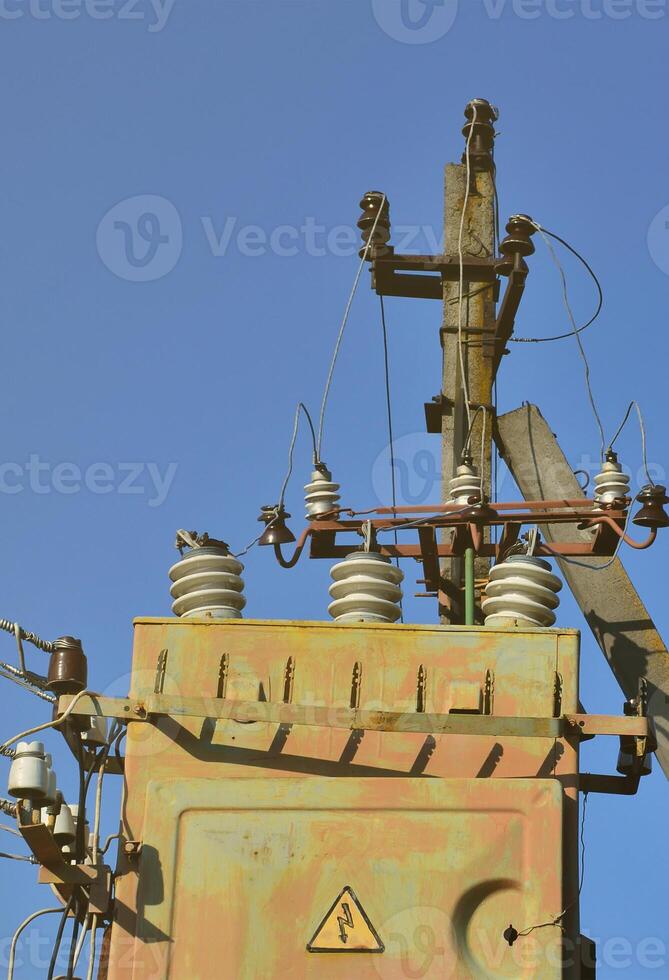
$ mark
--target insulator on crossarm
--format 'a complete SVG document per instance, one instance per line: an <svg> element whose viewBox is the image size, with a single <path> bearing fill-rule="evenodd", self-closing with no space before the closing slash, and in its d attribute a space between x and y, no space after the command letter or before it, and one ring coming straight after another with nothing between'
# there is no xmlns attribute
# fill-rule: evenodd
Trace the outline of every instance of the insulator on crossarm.
<svg viewBox="0 0 669 980"><path fill-rule="evenodd" d="M452 500L463 507L471 503L481 502L481 479L477 469L473 464L471 456L463 455L462 460L456 471L456 475L450 482L449 487Z"/></svg>
<svg viewBox="0 0 669 980"><path fill-rule="evenodd" d="M199 537L194 531L185 541L190 549L169 571L169 576L173 583L169 592L173 598L172 611L177 616L187 618L201 616L219 619L241 618L246 601L243 594L244 583L241 577L243 564L231 555L227 544L204 535Z"/></svg>
<svg viewBox="0 0 669 980"><path fill-rule="evenodd" d="M37 800L43 800L47 795L49 788L49 777L43 742L35 741L33 742L19 742L10 770L8 782L8 791L10 795L18 799Z"/></svg>
<svg viewBox="0 0 669 980"><path fill-rule="evenodd" d="M551 627L557 618L554 611L559 605L558 593L562 587L562 581L552 573L550 564L543 559L527 555L515 555L492 567L482 606L486 625L503 625L516 620L540 627Z"/></svg>
<svg viewBox="0 0 669 980"><path fill-rule="evenodd" d="M336 510L340 496L338 492L340 485L332 481L332 473L322 464L313 470L311 477L311 482L304 486L305 494L306 516L308 520L318 520L325 515L329 515Z"/></svg>
<svg viewBox="0 0 669 980"><path fill-rule="evenodd" d="M404 577L402 571L390 562L388 558L376 552L354 552L332 567L331 576L334 580L328 591L333 600L327 610L337 623L358 622L395 623L401 614L400 603L403 595L400 585Z"/></svg>
<svg viewBox="0 0 669 980"><path fill-rule="evenodd" d="M390 230L389 202L381 191L368 191L360 202L362 213L357 223L363 242L363 247L359 253L360 258L366 257L369 262L378 257L391 254L394 249L389 244Z"/></svg>
<svg viewBox="0 0 669 980"><path fill-rule="evenodd" d="M625 474L616 454L613 450L609 450L606 455L606 460L602 466L602 470L594 477L595 488L594 495L595 500L601 505L612 505L617 501L626 499L629 495L630 489L630 476Z"/></svg>

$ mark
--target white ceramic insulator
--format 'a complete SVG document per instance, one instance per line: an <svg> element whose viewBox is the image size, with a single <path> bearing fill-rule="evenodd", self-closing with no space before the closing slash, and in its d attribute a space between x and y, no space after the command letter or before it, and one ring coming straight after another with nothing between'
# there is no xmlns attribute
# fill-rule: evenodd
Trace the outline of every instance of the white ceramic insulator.
<svg viewBox="0 0 669 980"><path fill-rule="evenodd" d="M601 472L594 477L595 489L594 494L595 500L601 503L612 503L616 500L629 496L630 488L630 476L623 472L621 463L608 461L603 464Z"/></svg>
<svg viewBox="0 0 669 980"><path fill-rule="evenodd" d="M392 564L389 559L377 553L357 552L347 556L342 562L332 566L331 575L334 581L329 590L332 601L327 609L336 622L379 622L394 623L400 616L400 603L402 596L400 585L404 577L402 571Z"/></svg>
<svg viewBox="0 0 669 980"><path fill-rule="evenodd" d="M76 834L76 830L73 816L70 808L67 804L63 803L57 816L55 822L53 832L54 839L62 846L72 844L75 840Z"/></svg>
<svg viewBox="0 0 669 980"><path fill-rule="evenodd" d="M8 785L8 793L17 799L42 800L47 795L49 778L43 743L36 741L31 743L21 742L17 745L16 754L10 769Z"/></svg>
<svg viewBox="0 0 669 980"><path fill-rule="evenodd" d="M467 506L471 497L481 498L481 479L475 467L465 463L458 466L455 477L451 480L449 485L451 497L454 502L462 506Z"/></svg>
<svg viewBox="0 0 669 980"><path fill-rule="evenodd" d="M82 740L87 744L94 747L99 746L105 746L107 743L107 721L105 717L97 716L90 716L90 723L91 727L82 734Z"/></svg>
<svg viewBox="0 0 669 980"><path fill-rule="evenodd" d="M562 581L551 572L549 564L541 559L528 556L513 556L493 567L482 605L486 625L495 625L507 620L520 620L539 627L550 627L555 623L556 617L554 611L559 605L558 593L562 587Z"/></svg>
<svg viewBox="0 0 669 980"><path fill-rule="evenodd" d="M311 482L304 486L305 494L306 516L309 520L317 519L335 509L340 498L338 491L340 487L339 483L332 482L330 471L317 469L312 472Z"/></svg>
<svg viewBox="0 0 669 980"><path fill-rule="evenodd" d="M187 617L206 616L219 619L241 618L246 601L243 593L244 583L240 575L243 569L242 563L219 549L204 547L193 549L169 569L169 576L173 583L170 592L173 598L172 611L176 616Z"/></svg>

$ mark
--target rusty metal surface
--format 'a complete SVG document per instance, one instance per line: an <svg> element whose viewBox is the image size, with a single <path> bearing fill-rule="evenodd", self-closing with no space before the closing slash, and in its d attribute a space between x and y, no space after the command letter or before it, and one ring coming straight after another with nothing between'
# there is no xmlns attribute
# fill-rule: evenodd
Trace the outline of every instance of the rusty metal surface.
<svg viewBox="0 0 669 980"><path fill-rule="evenodd" d="M596 572L564 562L560 562L561 570L626 697L636 697L640 677L646 677L649 689L649 713L655 722L658 744L657 757L665 773L669 776L669 653L647 609L635 589L620 560L616 559L606 570ZM536 406L528 405L498 419L498 433L500 450L523 494L530 499L558 495L576 497L580 491L577 481L549 426ZM564 539L564 528L554 523L542 528L550 544L557 544ZM582 531L580 535L586 544L590 532ZM593 560L593 565L602 564L601 560Z"/></svg>
<svg viewBox="0 0 669 980"><path fill-rule="evenodd" d="M401 977L399 950L356 954L355 971L341 965L353 956L305 952L314 930L342 889L350 884L378 929L394 935L393 917L409 915L408 954L416 963L415 928L440 928L439 941L452 954L450 928L442 928L456 907L490 938L503 963L499 977L568 976L567 972L523 972L498 942L498 917L507 917L510 899L519 901L516 927L533 925L534 912L551 918L577 881L578 738L510 736L503 733L466 735L341 729L284 723L181 716L129 724L126 751L126 790L122 816L122 840L142 842L139 856L121 854L109 970L110 979L212 976L207 951L225 935L229 958L217 962L216 976ZM131 703L151 704L151 698L240 701L379 713L440 714L463 724L512 718L551 721L554 714L578 715L578 633L558 630L506 631L473 628L234 621L141 619L136 624ZM455 977L480 977L460 937ZM360 869L360 880L333 880L327 868ZM487 892L488 875L498 864L502 880L517 883ZM285 843L303 838L309 847L290 858ZM578 936L577 907L567 917L568 934ZM542 857L532 864L525 857L540 839ZM542 930L541 942L555 942L559 929ZM169 950L174 964L164 973ZM180 882L172 902L172 881Z"/></svg>
<svg viewBox="0 0 669 980"><path fill-rule="evenodd" d="M542 931L533 963L522 964L528 950L510 949L502 938L510 919L523 927L554 917L568 904L561 880L562 792L554 780L501 781L393 779L334 780L321 778L201 780L189 783L187 796L172 780L148 783L147 816L140 874L145 876L139 937L147 939L170 934L172 943L145 943L132 975L145 977L147 967L168 978L205 978L213 975L240 980L283 977L352 979L403 978L428 964L427 976L465 978L488 976L550 980L563 976L557 960L560 929ZM336 930L327 945L336 952L311 953L306 948L324 915L345 886L352 888L384 946L381 954L352 952ZM351 909L342 930L358 926ZM420 927L424 944L414 935Z"/></svg>

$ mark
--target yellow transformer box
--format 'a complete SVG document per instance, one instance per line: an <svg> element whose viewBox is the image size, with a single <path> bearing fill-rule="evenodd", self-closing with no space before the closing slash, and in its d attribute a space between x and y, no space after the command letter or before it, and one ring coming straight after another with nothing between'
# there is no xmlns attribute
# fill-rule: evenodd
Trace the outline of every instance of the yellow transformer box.
<svg viewBox="0 0 669 980"><path fill-rule="evenodd" d="M120 859L113 921L105 952L109 980L304 978L323 980L434 978L559 979L595 976L582 969L578 922L578 737L566 736L558 720L578 711L579 633L560 629L525 630L466 627L143 618L136 621L132 685L127 710L141 717L159 705L162 713L150 725L128 724Z"/></svg>

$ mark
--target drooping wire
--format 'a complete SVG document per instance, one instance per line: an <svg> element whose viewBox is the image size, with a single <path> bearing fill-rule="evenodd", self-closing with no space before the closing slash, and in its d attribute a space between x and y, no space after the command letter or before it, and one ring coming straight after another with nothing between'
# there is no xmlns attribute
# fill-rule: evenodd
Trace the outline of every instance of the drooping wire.
<svg viewBox="0 0 669 980"><path fill-rule="evenodd" d="M12 744L25 739L29 736L48 729L62 725L72 713L77 704L84 696L88 696L92 692L84 690L75 695L65 711L57 718L51 721L27 730L14 736L0 745L0 755L5 754Z"/></svg>
<svg viewBox="0 0 669 980"><path fill-rule="evenodd" d="M8 964L7 980L13 980L17 944L21 934L28 925L37 918L47 914L52 914L63 913L62 905L54 908L46 908L33 913L26 918L17 928L12 939L9 955Z"/></svg>
<svg viewBox="0 0 669 980"><path fill-rule="evenodd" d="M564 238L542 227L542 232L557 241L570 251L584 266L594 282L598 296L598 303L594 313L587 322L578 328L575 332L581 334L596 321L603 307L603 291L599 279L585 258L571 245ZM515 343L546 343L571 338L575 331L548 337L533 338L529 337L510 337L509 341Z"/></svg>
<svg viewBox="0 0 669 980"><path fill-rule="evenodd" d="M293 430L288 453L288 468L281 489L279 497L279 507L283 506L288 485L292 474L293 466L293 455L299 428L299 420L301 411L305 414L311 431L313 443L313 462L316 466L320 461L320 441L317 441L312 420L309 412L303 403L299 402L296 409Z"/></svg>
<svg viewBox="0 0 669 980"><path fill-rule="evenodd" d="M388 433L390 457L391 483L391 491L393 518L397 518L397 510L396 475L394 449L394 439L392 415L392 404L390 382L388 338L383 295L380 295L380 301L382 336L383 344L385 389ZM403 604L402 599L400 599L400 620L404 623ZM394 543L397 548L398 542L397 529L394 529ZM395 558L396 567L400 567L399 557Z"/></svg>
<svg viewBox="0 0 669 980"><path fill-rule="evenodd" d="M466 213L469 200L471 172L470 150L471 142L476 123L477 113L477 106L472 104L473 116L466 143L465 154L465 190L459 228L458 243L459 278L458 309L458 349L459 363L468 427L471 428L471 412L469 400L469 393L466 375L463 345L463 306L464 272L463 239Z"/></svg>
<svg viewBox="0 0 669 980"><path fill-rule="evenodd" d="M543 541L543 546L550 554L561 562L578 567L593 571L598 571L605 570L612 566L617 559L624 540L623 536L621 535L611 558L601 565L593 565L587 562L572 557L568 557L551 548L547 542ZM631 518L632 511L629 507L627 514L625 524L623 530L623 535L627 534Z"/></svg>
<svg viewBox="0 0 669 980"><path fill-rule="evenodd" d="M630 417L632 409L635 408L637 413L641 435L643 464L645 473L650 485L656 486L650 474L647 457L647 434L644 419L639 405L637 401L633 399L628 407L627 411L621 424L609 444L609 448L613 449L615 443L621 434Z"/></svg>
<svg viewBox="0 0 669 980"><path fill-rule="evenodd" d="M342 322L337 337L333 354L329 368L321 404L316 449L317 457L320 461L326 407L333 378L336 363L351 309L368 253L373 244L376 228L386 203L386 195L383 194L380 206L364 248L362 256L346 306Z"/></svg>
<svg viewBox="0 0 669 980"><path fill-rule="evenodd" d="M585 874L585 861L586 849L584 836L588 793L585 791L583 801L580 834L581 864L578 892L573 901L557 916L552 920L532 926L532 927L519 931L516 938L523 938L529 935L536 930L553 926L559 926L562 930L564 927L562 921L569 911L578 903L583 889Z"/></svg>
<svg viewBox="0 0 669 980"><path fill-rule="evenodd" d="M597 406L592 387L590 365L580 335L581 331L577 327L569 299L565 271L549 238L558 238L553 233L547 233L539 223L532 221L533 226L538 231L547 247L552 259L558 270L561 281L563 300L570 321L572 325L572 334L576 339L580 355L583 361L587 394L600 435L601 445L601 459L604 460L606 448L606 441L603 424Z"/></svg>

